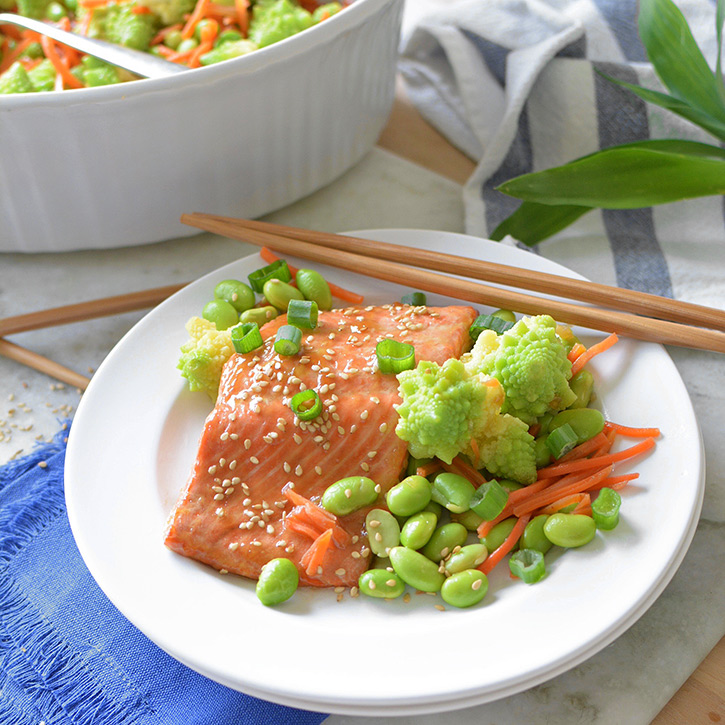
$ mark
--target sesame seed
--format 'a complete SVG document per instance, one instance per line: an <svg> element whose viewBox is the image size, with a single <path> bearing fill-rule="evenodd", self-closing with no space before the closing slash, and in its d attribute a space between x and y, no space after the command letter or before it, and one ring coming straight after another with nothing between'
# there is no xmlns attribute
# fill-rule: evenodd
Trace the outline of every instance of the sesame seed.
<svg viewBox="0 0 725 725"><path fill-rule="evenodd" d="M383 539L382 535L380 532L376 532L374 537L376 541L381 542Z"/></svg>
<svg viewBox="0 0 725 725"><path fill-rule="evenodd" d="M46 461L41 461L36 465L41 468L47 468L47 464L48 465Z"/></svg>
<svg viewBox="0 0 725 725"><path fill-rule="evenodd" d="M215 474L217 470L217 466L213 465L208 468L208 473L211 475Z"/></svg>
<svg viewBox="0 0 725 725"><path fill-rule="evenodd" d="M297 444L301 444L302 440L302 438L296 433L293 434L293 439Z"/></svg>
<svg viewBox="0 0 725 725"><path fill-rule="evenodd" d="M374 581L371 580L369 583L369 587L371 590L375 590L376 589L376 585Z"/></svg>
<svg viewBox="0 0 725 725"><path fill-rule="evenodd" d="M387 586L392 587L396 586L397 583L395 579L390 579L385 582Z"/></svg>
<svg viewBox="0 0 725 725"><path fill-rule="evenodd" d="M221 500L224 498L224 494L222 493L218 493L213 496L214 500Z"/></svg>
<svg viewBox="0 0 725 725"><path fill-rule="evenodd" d="M368 472L369 472L370 468L368 464L365 462L361 462L360 465L360 467L363 471Z"/></svg>
<svg viewBox="0 0 725 725"><path fill-rule="evenodd" d="M220 486L214 485L216 486L212 486L212 490L216 492L217 493L222 493L224 489Z"/></svg>
<svg viewBox="0 0 725 725"><path fill-rule="evenodd" d="M369 414L368 410L366 409L361 412L360 417L362 420L366 420L368 418Z"/></svg>
<svg viewBox="0 0 725 725"><path fill-rule="evenodd" d="M352 558L359 559L361 555L360 554L359 552L355 551L354 550L351 554Z"/></svg>
<svg viewBox="0 0 725 725"><path fill-rule="evenodd" d="M302 475L303 471L302 467L301 465L297 465L295 469L295 475L300 476Z"/></svg>
<svg viewBox="0 0 725 725"><path fill-rule="evenodd" d="M251 440L247 438L248 439L245 439L243 444L245 449L248 450L251 448L251 444L252 444Z"/></svg>
<svg viewBox="0 0 725 725"><path fill-rule="evenodd" d="M372 528L376 528L380 526L381 522L377 519L373 519L368 523L368 527Z"/></svg>
<svg viewBox="0 0 725 725"><path fill-rule="evenodd" d="M234 470L236 468L238 461L235 459L229 463L229 466L230 470Z"/></svg>
<svg viewBox="0 0 725 725"><path fill-rule="evenodd" d="M337 430L340 435L344 435L345 434L345 430L342 426L338 426Z"/></svg>
<svg viewBox="0 0 725 725"><path fill-rule="evenodd" d="M354 433L357 429L357 425L356 424L352 424L350 428L350 433Z"/></svg>
<svg viewBox="0 0 725 725"><path fill-rule="evenodd" d="M229 433L225 431L225 432L222 433L220 437L220 440L225 441L229 438Z"/></svg>
<svg viewBox="0 0 725 725"><path fill-rule="evenodd" d="M266 527L267 534L273 534L275 533L275 529L274 528L271 524Z"/></svg>
<svg viewBox="0 0 725 725"><path fill-rule="evenodd" d="M384 433L387 432L388 426L388 424L384 422L381 425L380 423L379 429L380 433Z"/></svg>
<svg viewBox="0 0 725 725"><path fill-rule="evenodd" d="M352 494L352 490L349 488L348 488L344 490L344 494L347 499L351 498Z"/></svg>
<svg viewBox="0 0 725 725"><path fill-rule="evenodd" d="M436 603L435 608L440 611L445 611L445 607L443 605L437 604Z"/></svg>
<svg viewBox="0 0 725 725"><path fill-rule="evenodd" d="M340 568L336 570L335 573L338 577L341 577L345 575L346 574L346 570L344 568Z"/></svg>
<svg viewBox="0 0 725 725"><path fill-rule="evenodd" d="M251 456L249 460L250 460L250 462L256 465L259 464L259 461L257 457L253 456Z"/></svg>
<svg viewBox="0 0 725 725"><path fill-rule="evenodd" d="M367 453L368 458L373 459L377 455L377 451L376 450L372 450Z"/></svg>
<svg viewBox="0 0 725 725"><path fill-rule="evenodd" d="M290 465L286 460L283 464L283 471L284 469L285 473L290 473L291 471L291 467Z"/></svg>
<svg viewBox="0 0 725 725"><path fill-rule="evenodd" d="M231 542L228 547L231 551L235 551L239 546L239 543L237 542Z"/></svg>

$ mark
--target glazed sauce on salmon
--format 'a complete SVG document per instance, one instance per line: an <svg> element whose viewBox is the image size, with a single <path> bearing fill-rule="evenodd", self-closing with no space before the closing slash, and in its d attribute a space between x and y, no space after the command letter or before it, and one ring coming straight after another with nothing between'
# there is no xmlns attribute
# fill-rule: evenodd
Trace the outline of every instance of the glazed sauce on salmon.
<svg viewBox="0 0 725 725"><path fill-rule="evenodd" d="M298 566L301 584L316 586L354 586L371 561L364 524L366 512L376 506L385 507L384 494L399 481L407 460L407 444L394 434L398 418L395 407L400 401L396 376L378 372L375 349L378 342L389 337L415 346L416 359L440 363L462 354L470 345L468 330L477 313L466 306L422 307L394 304L377 307L353 307L320 312L316 329L303 331L301 351L293 356L279 356L272 345L278 328L287 322L283 315L262 327L263 347L249 353L232 355L224 367L216 405L205 422L193 470L169 518L164 542L170 549L220 570L256 579L265 563L277 557L288 557ZM340 479L357 475L370 477L379 487L379 499L374 505L344 517L335 517L318 506L326 487ZM308 388L315 389L322 403L322 413L312 421L300 421L289 406L293 395ZM309 561L315 542L328 529L322 563L310 568Z"/></svg>

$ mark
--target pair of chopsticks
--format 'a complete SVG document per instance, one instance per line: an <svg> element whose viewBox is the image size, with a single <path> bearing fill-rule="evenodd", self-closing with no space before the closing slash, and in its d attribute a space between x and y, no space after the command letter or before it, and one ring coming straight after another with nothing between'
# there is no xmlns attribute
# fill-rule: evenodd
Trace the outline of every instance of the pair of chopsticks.
<svg viewBox="0 0 725 725"><path fill-rule="evenodd" d="M353 272L470 302L511 309L528 315L549 314L560 322L623 335L646 341L725 353L725 311L636 291L437 252L328 233L202 213L182 214L181 221L190 226ZM456 275L552 295L558 299L545 298L448 275ZM588 305L565 302L561 297L584 302Z"/></svg>
<svg viewBox="0 0 725 725"><path fill-rule="evenodd" d="M143 309L154 306L184 286L183 284L175 284L132 293L103 298L0 319L0 355L25 365L82 390L88 386L90 379L46 357L5 339L6 335L39 329Z"/></svg>

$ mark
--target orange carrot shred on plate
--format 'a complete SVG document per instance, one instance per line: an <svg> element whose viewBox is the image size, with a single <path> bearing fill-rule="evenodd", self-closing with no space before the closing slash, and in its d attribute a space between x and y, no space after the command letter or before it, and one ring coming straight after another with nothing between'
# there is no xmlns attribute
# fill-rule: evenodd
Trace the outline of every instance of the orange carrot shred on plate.
<svg viewBox="0 0 725 725"><path fill-rule="evenodd" d="M245 38L248 36L249 22L249 14L248 10L249 6L249 0L235 0L234 6L240 31Z"/></svg>
<svg viewBox="0 0 725 725"><path fill-rule="evenodd" d="M364 297L356 293L338 286L328 281L328 285L333 296L339 299L355 304L359 304L364 301ZM267 247L260 248L260 255L264 261L270 264L281 259ZM288 266L293 277L297 275L298 268L294 267L288 263Z"/></svg>
<svg viewBox="0 0 725 725"><path fill-rule="evenodd" d="M543 514L550 515L558 512L567 507L574 505L575 509L580 506L583 502L589 503L591 499L590 495L585 492L580 492L563 497L544 507L538 510L537 515Z"/></svg>
<svg viewBox="0 0 725 725"><path fill-rule="evenodd" d="M518 519L509 535L504 541L477 569L486 575L488 575L496 565L511 551L521 536L530 518L530 515L525 515Z"/></svg>
<svg viewBox="0 0 725 725"><path fill-rule="evenodd" d="M0 63L0 72L3 72L12 65L14 61L20 57L25 52L32 42L30 38L25 38L17 43L15 47L8 52L3 51L2 60Z"/></svg>
<svg viewBox="0 0 725 725"><path fill-rule="evenodd" d="M197 23L205 16L210 0L198 0L193 10L181 31L182 38L187 39L192 36Z"/></svg>
<svg viewBox="0 0 725 725"><path fill-rule="evenodd" d="M538 474L563 475L575 472L580 472L588 470L629 459L646 452L656 445L655 439L650 437L644 439L639 443L615 453L610 453L594 458L588 458L552 464L540 470Z"/></svg>
<svg viewBox="0 0 725 725"><path fill-rule="evenodd" d="M484 520L479 526L477 530L477 534L480 538L487 536L496 525L505 519L511 517L512 508L509 502L498 516L491 520Z"/></svg>
<svg viewBox="0 0 725 725"><path fill-rule="evenodd" d="M41 45L46 58L48 58L57 72L63 83L71 88L80 88L84 87L82 82L71 73L69 68L58 52L54 41L47 36L41 36Z"/></svg>
<svg viewBox="0 0 725 725"><path fill-rule="evenodd" d="M443 467L441 462L436 459L422 466L417 467L416 474L423 477L426 477L433 474L438 472Z"/></svg>
<svg viewBox="0 0 725 725"><path fill-rule="evenodd" d="M563 479L545 490L518 504L513 506L513 513L517 516L525 515L550 504L566 495L585 492L608 477L612 471L612 463L589 475L584 476L578 475L572 475L570 480Z"/></svg>
<svg viewBox="0 0 725 725"><path fill-rule="evenodd" d="M616 432L616 433L625 437L642 438L651 437L655 438L660 436L660 430L657 428L633 427L626 426L609 421L605 424Z"/></svg>
<svg viewBox="0 0 725 725"><path fill-rule="evenodd" d="M316 539L321 533L311 525L300 519L294 516L287 516L285 519L285 527L291 530L306 536L312 540Z"/></svg>
<svg viewBox="0 0 725 725"><path fill-rule="evenodd" d="M616 333L612 333L605 339L591 346L579 355L572 364L571 372L574 377L592 358L612 347L618 341L618 337Z"/></svg>
<svg viewBox="0 0 725 725"><path fill-rule="evenodd" d="M306 566L306 572L308 576L315 576L319 574L319 570L322 566L325 555L327 552L331 543L333 533L331 528L321 534L313 543L310 548L312 552Z"/></svg>
<svg viewBox="0 0 725 725"><path fill-rule="evenodd" d="M476 469L460 456L456 456L452 462L452 467L453 471L469 479L477 488L487 482L487 479Z"/></svg>
<svg viewBox="0 0 725 725"><path fill-rule="evenodd" d="M586 347L578 342L573 345L567 356L567 357L572 364L581 354L582 354L586 351Z"/></svg>
<svg viewBox="0 0 725 725"><path fill-rule="evenodd" d="M629 482L638 478L639 478L639 473L633 472L635 473L626 474L615 476L611 476L587 490L592 491L596 491L606 487L611 488L618 491L626 487Z"/></svg>

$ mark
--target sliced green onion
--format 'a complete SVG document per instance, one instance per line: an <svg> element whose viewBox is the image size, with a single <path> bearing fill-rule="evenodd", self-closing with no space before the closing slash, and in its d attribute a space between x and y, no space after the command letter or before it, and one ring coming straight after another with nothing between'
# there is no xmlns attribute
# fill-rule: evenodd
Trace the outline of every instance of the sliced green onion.
<svg viewBox="0 0 725 725"><path fill-rule="evenodd" d="M515 323L494 315L479 315L474 321L469 329L469 334L471 338L475 340L485 330L492 330L498 334L501 334L511 328Z"/></svg>
<svg viewBox="0 0 725 725"><path fill-rule="evenodd" d="M237 324L231 331L231 338L234 348L237 353L245 354L262 346L263 342L258 324L252 322Z"/></svg>
<svg viewBox="0 0 725 725"><path fill-rule="evenodd" d="M602 530L610 530L615 528L619 521L619 512L621 504L621 496L613 489L606 487L601 489L599 494L592 504L592 516L598 528Z"/></svg>
<svg viewBox="0 0 725 725"><path fill-rule="evenodd" d="M505 321L508 321L514 323L516 322L516 316L514 312L508 309L499 309L492 313L492 317L499 318Z"/></svg>
<svg viewBox="0 0 725 725"><path fill-rule="evenodd" d="M512 574L520 579L525 583L532 584L537 582L544 578L546 571L544 556L540 551L532 549L521 549L512 555L509 561L509 566Z"/></svg>
<svg viewBox="0 0 725 725"><path fill-rule="evenodd" d="M252 288L255 292L262 293L265 282L274 278L279 279L284 282L289 282L293 277L285 260L280 259L264 267L257 269L247 276Z"/></svg>
<svg viewBox="0 0 725 725"><path fill-rule="evenodd" d="M322 404L317 392L311 389L307 389L294 395L291 399L289 405L299 420L310 420L316 418L322 411Z"/></svg>
<svg viewBox="0 0 725 725"><path fill-rule="evenodd" d="M301 337L301 330L291 325L282 325L279 329L276 335L274 345L275 352L281 355L290 356L298 353L300 349Z"/></svg>
<svg viewBox="0 0 725 725"><path fill-rule="evenodd" d="M546 436L546 445L554 458L558 459L573 449L579 442L578 437L572 426L567 423L558 427Z"/></svg>
<svg viewBox="0 0 725 725"><path fill-rule="evenodd" d="M376 354L379 368L382 373L392 373L396 374L415 367L415 350L413 346L407 343L403 343L392 339L385 339L378 343L376 347Z"/></svg>
<svg viewBox="0 0 725 725"><path fill-rule="evenodd" d="M316 302L309 300L303 300L291 299L288 304L287 311L287 319L288 323L300 328L313 329L317 326L318 314L318 306Z"/></svg>
<svg viewBox="0 0 725 725"><path fill-rule="evenodd" d="M508 492L495 479L481 485L474 494L470 502L470 509L472 510L485 520L490 521L497 517L503 510L508 500Z"/></svg>
<svg viewBox="0 0 725 725"><path fill-rule="evenodd" d="M425 306L427 303L427 299L426 294L422 292L417 291L412 293L404 295L401 299L401 303L413 306Z"/></svg>

